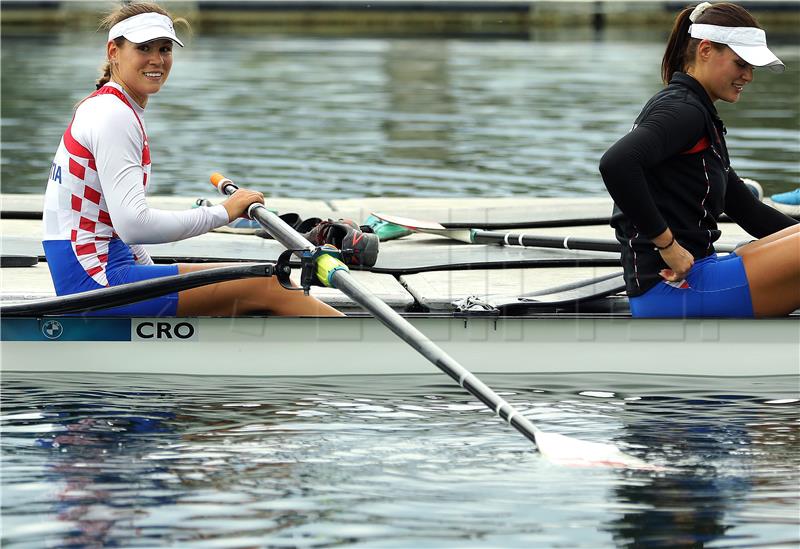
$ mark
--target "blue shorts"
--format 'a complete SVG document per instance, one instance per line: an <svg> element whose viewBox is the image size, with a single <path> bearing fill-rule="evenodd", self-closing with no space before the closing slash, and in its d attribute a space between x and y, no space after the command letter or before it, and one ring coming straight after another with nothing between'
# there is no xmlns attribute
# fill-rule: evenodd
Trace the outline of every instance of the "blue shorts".
<svg viewBox="0 0 800 549"><path fill-rule="evenodd" d="M70 241L64 240L43 241L44 251L57 295L66 295L98 289L103 287L90 277L77 260ZM178 265L136 265L130 247L118 239L112 239L109 244L108 262L106 268L106 276L110 287L123 284L178 274ZM130 304L81 314L95 316L141 316L150 317L175 316L177 311L178 293L172 293L164 296Z"/></svg>
<svg viewBox="0 0 800 549"><path fill-rule="evenodd" d="M754 316L749 286L742 258L733 253L721 258L714 254L695 262L680 288L677 284L662 281L642 295L629 299L632 316L642 318L650 317L683 318L721 317L750 318Z"/></svg>

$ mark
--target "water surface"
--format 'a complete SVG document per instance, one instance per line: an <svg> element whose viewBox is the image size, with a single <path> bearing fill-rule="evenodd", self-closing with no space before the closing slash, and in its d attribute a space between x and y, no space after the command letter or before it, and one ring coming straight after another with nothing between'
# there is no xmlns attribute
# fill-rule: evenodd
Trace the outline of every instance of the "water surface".
<svg viewBox="0 0 800 549"><path fill-rule="evenodd" d="M47 379L6 373L3 377L2 435L3 467L2 490L3 548L145 546L215 547L687 547L796 547L800 540L800 452L798 444L798 391L796 378L709 379L662 376L582 375L487 376L486 380L544 430L619 445L635 455L672 469L661 473L562 467L544 461L527 441L441 375L260 379L48 374Z"/></svg>
<svg viewBox="0 0 800 549"><path fill-rule="evenodd" d="M659 68L665 37L660 32L593 35L570 32L537 35L531 40L409 39L284 37L261 33L246 35L197 35L184 49L178 48L170 82L149 102L146 119L154 160L154 194L208 195L208 174L219 170L270 195L324 198L375 196L573 196L605 193L596 167L603 152L629 129L641 106L660 87ZM2 183L4 192L42 193L52 157L75 104L92 91L104 40L99 34L64 32L46 36L4 34L2 55ZM719 106L729 129L729 143L738 173L761 181L768 193L800 187L800 35L775 36L776 50L789 67L784 75L759 70L738 104Z"/></svg>

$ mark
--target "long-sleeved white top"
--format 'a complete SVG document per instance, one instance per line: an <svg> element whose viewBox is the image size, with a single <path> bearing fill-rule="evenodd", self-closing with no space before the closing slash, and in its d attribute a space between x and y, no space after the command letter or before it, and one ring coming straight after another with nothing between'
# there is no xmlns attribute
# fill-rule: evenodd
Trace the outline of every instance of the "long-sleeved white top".
<svg viewBox="0 0 800 549"><path fill-rule="evenodd" d="M119 238L129 246L136 246L132 251L139 262L149 262L149 257L139 245L171 242L202 234L229 222L227 212L222 205L177 211L160 210L149 207L146 200L146 190L150 185L150 151L143 119L144 110L117 84L109 83L83 101L76 110L74 118L64 135L55 156L45 194L44 221L44 240L71 240L77 256L84 268L95 270L97 266L104 267L109 239Z"/></svg>

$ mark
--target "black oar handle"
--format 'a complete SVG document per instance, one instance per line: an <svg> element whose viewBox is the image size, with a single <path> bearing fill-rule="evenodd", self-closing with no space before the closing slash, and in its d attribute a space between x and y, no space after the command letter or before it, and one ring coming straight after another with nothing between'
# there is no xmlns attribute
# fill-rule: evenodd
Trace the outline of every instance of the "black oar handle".
<svg viewBox="0 0 800 549"><path fill-rule="evenodd" d="M621 252L621 245L617 240L569 237L538 235L522 233L485 231L476 229L471 232L473 243L482 244L497 244L510 246L538 247L577 250L609 252ZM735 247L727 245L716 245L715 250L722 252L732 252Z"/></svg>
<svg viewBox="0 0 800 549"><path fill-rule="evenodd" d="M532 442L536 443L536 436L539 431L530 421L438 346L390 307L355 280L349 270L340 269L332 271L330 279L331 286L339 290L361 306L399 337L454 380L462 387L478 399ZM252 204L248 210L248 215L255 219L287 249L313 250L314 246L300 234L286 224L277 216L259 204ZM214 174L211 178L212 183L225 195L229 195L239 189L234 183L220 174Z"/></svg>
<svg viewBox="0 0 800 549"><path fill-rule="evenodd" d="M249 264L226 266L147 280L65 296L28 301L28 302L0 305L0 317L24 317L84 312L111 308L141 301L188 289L226 281L246 278L274 276L276 266L270 262L263 264Z"/></svg>

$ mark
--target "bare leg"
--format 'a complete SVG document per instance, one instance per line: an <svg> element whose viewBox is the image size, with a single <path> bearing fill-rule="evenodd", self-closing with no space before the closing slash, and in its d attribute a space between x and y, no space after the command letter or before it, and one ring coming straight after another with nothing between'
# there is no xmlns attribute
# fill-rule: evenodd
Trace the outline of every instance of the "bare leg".
<svg viewBox="0 0 800 549"><path fill-rule="evenodd" d="M756 317L777 316L786 316L800 307L800 226L795 225L743 247L735 252L742 258L749 283L754 312Z"/></svg>
<svg viewBox="0 0 800 549"><path fill-rule="evenodd" d="M236 316L268 311L279 316L344 316L339 311L311 296L306 296L300 291L289 291L280 286L275 277L236 280L214 284L183 291L179 293L177 312L179 316ZM227 264L178 264L178 270L180 274L223 266Z"/></svg>
<svg viewBox="0 0 800 549"><path fill-rule="evenodd" d="M751 251L756 249L764 245L780 239L800 232L800 224L796 224L760 239L740 247L735 250L736 254L742 257Z"/></svg>

